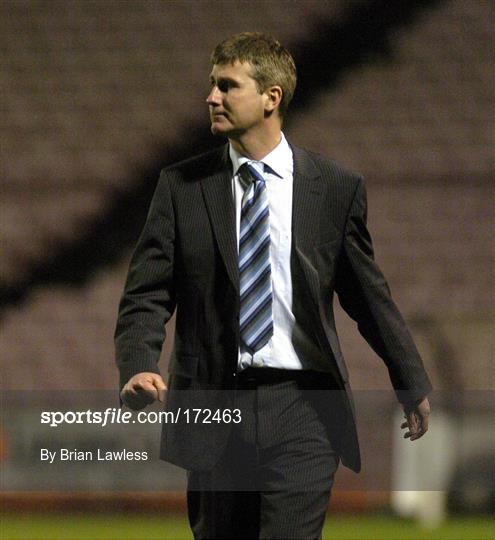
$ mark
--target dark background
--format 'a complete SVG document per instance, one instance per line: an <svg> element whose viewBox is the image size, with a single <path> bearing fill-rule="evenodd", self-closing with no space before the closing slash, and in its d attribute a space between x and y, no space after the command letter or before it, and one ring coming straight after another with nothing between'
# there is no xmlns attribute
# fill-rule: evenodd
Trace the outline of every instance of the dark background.
<svg viewBox="0 0 495 540"><path fill-rule="evenodd" d="M495 267L494 244L494 126L493 3L488 0L412 1L208 1L119 1L12 0L0 2L2 108L1 137L2 191L0 206L0 342L3 390L118 390L112 335L130 253L141 229L161 166L224 142L210 137L206 103L210 51L220 40L237 31L258 30L272 33L293 52L301 77L284 131L292 143L321 153L366 176L369 198L369 225L374 239L377 259L389 281L395 299L409 324L436 388L448 392L448 401L462 404L462 392L495 389L494 334ZM354 389L390 389L386 368L358 335L353 323L338 311L338 323ZM380 401L360 414L364 459L370 466L389 465L392 424L378 434L374 427L383 406ZM164 374L170 344L167 340L162 367ZM343 476L349 487L357 481ZM385 480L391 473L382 467Z"/></svg>

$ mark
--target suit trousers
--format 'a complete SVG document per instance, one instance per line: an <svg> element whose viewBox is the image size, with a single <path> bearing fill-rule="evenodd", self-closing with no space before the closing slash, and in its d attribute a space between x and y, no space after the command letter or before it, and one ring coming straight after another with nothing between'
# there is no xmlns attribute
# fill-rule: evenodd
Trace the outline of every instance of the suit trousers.
<svg viewBox="0 0 495 540"><path fill-rule="evenodd" d="M320 539L334 478L339 462L333 439L332 418L338 416L332 406L332 391L335 387L328 374L310 371L249 368L238 375L236 406L241 412L241 422L234 425L227 447L218 464L210 471L188 471L188 513L195 540L216 539Z"/></svg>

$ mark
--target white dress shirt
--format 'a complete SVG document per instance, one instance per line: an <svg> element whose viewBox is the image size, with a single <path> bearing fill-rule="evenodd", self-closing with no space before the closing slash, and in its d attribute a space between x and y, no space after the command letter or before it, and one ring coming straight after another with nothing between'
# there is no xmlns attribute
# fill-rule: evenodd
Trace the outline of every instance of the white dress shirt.
<svg viewBox="0 0 495 540"><path fill-rule="evenodd" d="M271 273L273 297L272 309L273 323L273 335L268 343L253 355L247 351L241 342L239 351L238 370L250 367L269 367L285 369L312 369L325 370L325 362L319 348L303 331L295 319L292 309L292 281L290 264L292 235L293 162L292 151L283 134L277 147L259 161L266 165L264 175L266 182L269 208ZM239 178L238 170L245 163L253 163L253 160L241 155L229 144L229 153L233 168L233 193L236 211L236 224L237 246L239 246L239 239L241 204L244 191Z"/></svg>

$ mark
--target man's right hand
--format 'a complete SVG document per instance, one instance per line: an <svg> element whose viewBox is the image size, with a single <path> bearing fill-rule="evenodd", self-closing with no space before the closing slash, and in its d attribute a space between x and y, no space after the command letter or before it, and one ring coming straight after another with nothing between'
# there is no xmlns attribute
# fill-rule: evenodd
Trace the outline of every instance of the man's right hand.
<svg viewBox="0 0 495 540"><path fill-rule="evenodd" d="M163 401L165 392L167 388L161 376L158 374L150 372L142 372L132 376L122 389L120 396L123 403L133 410L139 410L143 408L157 400Z"/></svg>

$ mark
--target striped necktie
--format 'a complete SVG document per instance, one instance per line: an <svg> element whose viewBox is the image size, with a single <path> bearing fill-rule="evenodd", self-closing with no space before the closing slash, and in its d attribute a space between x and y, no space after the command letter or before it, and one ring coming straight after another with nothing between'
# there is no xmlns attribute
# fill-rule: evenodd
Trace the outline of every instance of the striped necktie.
<svg viewBox="0 0 495 540"><path fill-rule="evenodd" d="M243 343L251 354L260 349L268 342L273 334L272 305L272 291L270 257L270 239L268 199L264 176L255 165L250 163L242 166L239 171L240 180L244 190L241 208L239 248L240 300L240 335ZM256 163L263 169L263 163Z"/></svg>

